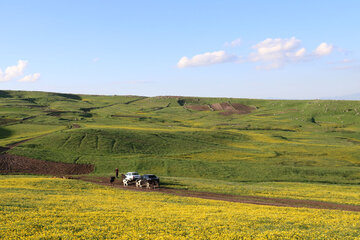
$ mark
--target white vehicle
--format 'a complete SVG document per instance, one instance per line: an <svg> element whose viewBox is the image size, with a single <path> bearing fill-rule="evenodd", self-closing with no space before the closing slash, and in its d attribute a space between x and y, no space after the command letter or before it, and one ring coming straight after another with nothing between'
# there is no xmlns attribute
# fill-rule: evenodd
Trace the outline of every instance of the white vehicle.
<svg viewBox="0 0 360 240"><path fill-rule="evenodd" d="M125 180L129 181L128 182L137 180L138 179L141 177L138 173L139 172L129 172L125 174Z"/></svg>

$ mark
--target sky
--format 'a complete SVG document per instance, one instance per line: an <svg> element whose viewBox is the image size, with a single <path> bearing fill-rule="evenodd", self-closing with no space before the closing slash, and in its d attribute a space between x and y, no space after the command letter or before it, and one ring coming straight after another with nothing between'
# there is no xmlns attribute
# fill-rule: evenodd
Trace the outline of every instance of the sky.
<svg viewBox="0 0 360 240"><path fill-rule="evenodd" d="M0 8L0 90L29 90L89 94L158 96L162 95L216 97L283 99L314 99L351 97L360 99L360 1L307 1L279 1L226 1L145 1L79 0L75 1L1 0Z"/></svg>

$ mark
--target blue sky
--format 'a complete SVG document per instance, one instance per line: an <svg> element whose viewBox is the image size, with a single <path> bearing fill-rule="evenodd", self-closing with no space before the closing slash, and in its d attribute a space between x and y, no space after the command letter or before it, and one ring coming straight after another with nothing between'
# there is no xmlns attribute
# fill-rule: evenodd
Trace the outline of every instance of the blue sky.
<svg viewBox="0 0 360 240"><path fill-rule="evenodd" d="M177 1L35 1L2 0L0 4L0 25L1 29L0 46L0 89L52 91L76 93L156 96L161 95L177 95L218 97L304 99L335 97L360 93L360 14L360 1L354 1Z"/></svg>

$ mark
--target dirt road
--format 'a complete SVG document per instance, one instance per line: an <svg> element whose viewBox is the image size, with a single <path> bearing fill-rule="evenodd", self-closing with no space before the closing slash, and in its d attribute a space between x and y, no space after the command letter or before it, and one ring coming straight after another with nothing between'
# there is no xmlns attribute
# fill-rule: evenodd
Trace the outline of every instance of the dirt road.
<svg viewBox="0 0 360 240"><path fill-rule="evenodd" d="M349 211L360 212L360 206L317 201L309 200L293 199L275 198L256 196L245 196L222 194L217 193L201 192L192 191L180 189L175 189L163 187L156 189L151 189L137 188L134 186L130 186L124 187L120 181L121 180L116 180L113 185L109 183L109 178L105 177L83 176L73 176L72 178L85 181L103 185L108 186L134 191L149 192L158 192L167 194L171 194L179 196L191 197L215 200L253 204L260 205L265 205L281 207L311 208L319 209L323 209L340 210Z"/></svg>

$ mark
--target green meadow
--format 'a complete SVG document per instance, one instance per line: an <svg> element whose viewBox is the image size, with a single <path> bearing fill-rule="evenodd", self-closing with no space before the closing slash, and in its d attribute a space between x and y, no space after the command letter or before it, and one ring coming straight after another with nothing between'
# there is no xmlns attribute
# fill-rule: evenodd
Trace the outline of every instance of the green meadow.
<svg viewBox="0 0 360 240"><path fill-rule="evenodd" d="M161 176L164 183L176 188L184 188L240 194L256 194L255 191L247 191L245 186L263 183L265 187L272 188L266 183L309 184L338 184L355 186L360 183L360 105L358 101L308 100L267 100L224 98L172 97L111 96L82 95L40 92L9 91L0 91L0 147L23 140L31 139L11 149L8 153L51 161L77 163L90 163L95 165L95 171L91 175L104 176L114 175L114 168L119 168L120 172L137 171L141 173L152 173ZM222 111L215 111L210 108L204 111L192 110L191 106L207 106L218 103L241 104L252 107L253 112L245 114L226 114ZM245 190L235 191L232 186L243 186Z"/></svg>

